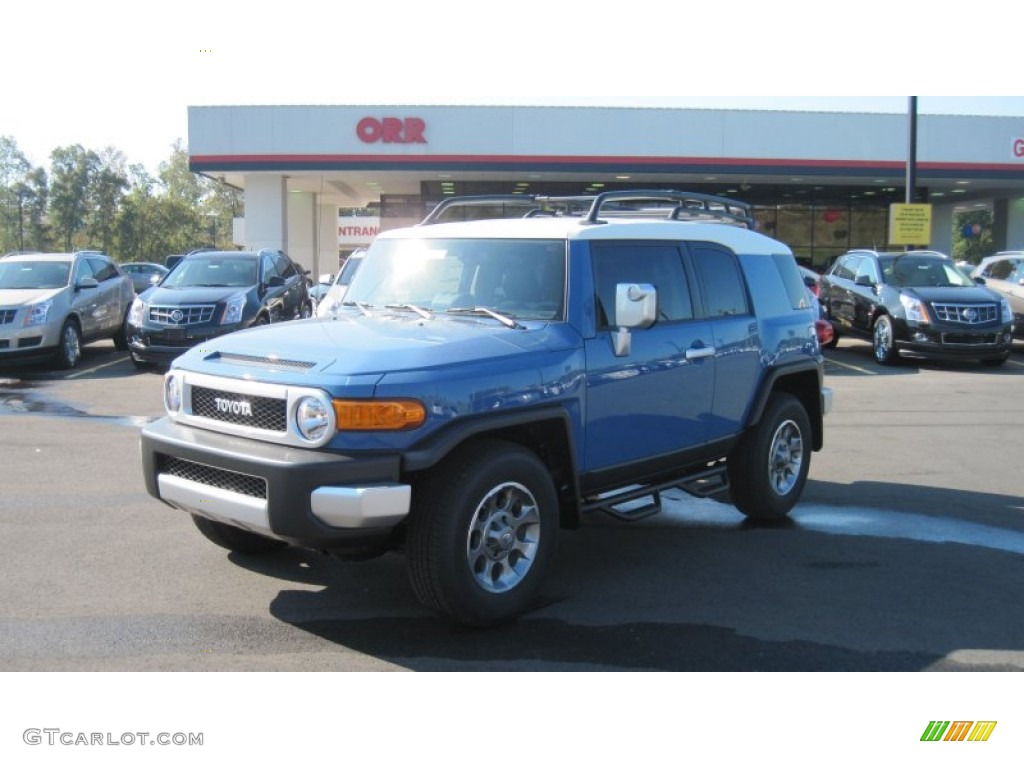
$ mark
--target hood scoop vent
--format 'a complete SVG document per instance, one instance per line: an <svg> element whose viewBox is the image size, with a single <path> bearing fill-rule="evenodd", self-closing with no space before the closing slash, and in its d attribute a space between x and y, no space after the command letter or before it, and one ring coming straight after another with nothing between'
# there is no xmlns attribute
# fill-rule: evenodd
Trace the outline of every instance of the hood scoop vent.
<svg viewBox="0 0 1024 768"><path fill-rule="evenodd" d="M224 352L217 352L209 356L206 360L228 364L261 368L269 370L283 370L297 372L307 372L315 366L314 362L288 360L275 357L265 357Z"/></svg>

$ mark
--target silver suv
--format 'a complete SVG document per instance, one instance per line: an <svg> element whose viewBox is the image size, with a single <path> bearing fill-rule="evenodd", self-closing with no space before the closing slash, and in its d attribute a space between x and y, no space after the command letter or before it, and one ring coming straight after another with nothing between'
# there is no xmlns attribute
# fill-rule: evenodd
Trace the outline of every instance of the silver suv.
<svg viewBox="0 0 1024 768"><path fill-rule="evenodd" d="M26 254L11 255L0 259L0 367L16 362L52 359L62 368L73 368L81 360L81 344L111 337L119 350L127 349L125 330L126 315L135 294L131 279L123 274L109 256L93 251L80 251L73 253Z"/></svg>

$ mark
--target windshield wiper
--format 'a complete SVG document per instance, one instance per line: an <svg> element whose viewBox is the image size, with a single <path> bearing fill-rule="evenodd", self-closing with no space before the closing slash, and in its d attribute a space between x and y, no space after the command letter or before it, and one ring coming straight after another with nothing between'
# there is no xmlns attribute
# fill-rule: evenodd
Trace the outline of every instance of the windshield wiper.
<svg viewBox="0 0 1024 768"><path fill-rule="evenodd" d="M411 304L389 304L384 306L387 309L404 309L413 311L425 319L431 319L432 315L429 311L421 307Z"/></svg>
<svg viewBox="0 0 1024 768"><path fill-rule="evenodd" d="M450 308L445 311L452 314L485 315L493 318L497 320L505 326L512 329L523 329L527 328L511 317L504 315L485 307L463 307L461 308Z"/></svg>

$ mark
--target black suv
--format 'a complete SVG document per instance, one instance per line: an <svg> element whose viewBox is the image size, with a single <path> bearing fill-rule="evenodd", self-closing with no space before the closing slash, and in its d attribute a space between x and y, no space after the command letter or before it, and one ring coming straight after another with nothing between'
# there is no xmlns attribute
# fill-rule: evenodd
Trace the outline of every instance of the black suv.
<svg viewBox="0 0 1024 768"><path fill-rule="evenodd" d="M287 255L279 251L265 249L258 251L201 251L192 253L178 261L158 286L148 289L135 299L128 316L129 346L133 362L140 366L152 363L166 364L194 345L236 330L284 320L311 317L312 307L304 274Z"/></svg>
<svg viewBox="0 0 1024 768"><path fill-rule="evenodd" d="M979 359L985 364L996 366L1005 363L1011 349L1013 316L1008 302L995 292L974 282L943 254L931 251L883 252L856 250L841 256L821 280L820 301L834 327L833 345L842 333L872 340L875 359L882 364L895 363L901 349L928 356Z"/></svg>

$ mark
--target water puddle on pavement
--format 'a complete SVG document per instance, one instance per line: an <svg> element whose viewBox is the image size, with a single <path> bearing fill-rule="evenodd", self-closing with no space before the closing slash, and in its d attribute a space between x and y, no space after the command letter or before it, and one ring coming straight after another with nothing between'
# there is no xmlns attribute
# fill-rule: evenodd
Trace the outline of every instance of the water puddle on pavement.
<svg viewBox="0 0 1024 768"><path fill-rule="evenodd" d="M927 542L962 544L1024 555L1024 533L1018 531L949 518L943 518L885 509L805 504L799 504L790 515L792 525L802 530L839 535L866 536ZM648 520L653 524L693 527L735 528L745 524L745 519L733 506L708 499L695 499L682 492L670 491L663 494L664 510Z"/></svg>
<svg viewBox="0 0 1024 768"><path fill-rule="evenodd" d="M38 390L37 384L16 379L0 378L0 415L38 415L62 418L84 418L131 427L140 428L155 420L149 417L100 415L92 414L47 396Z"/></svg>

